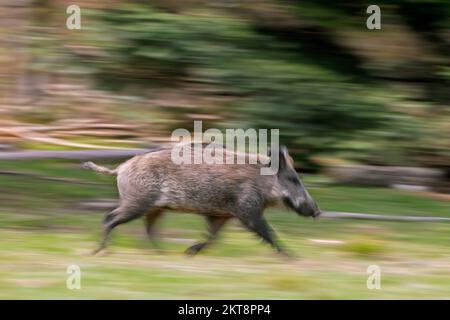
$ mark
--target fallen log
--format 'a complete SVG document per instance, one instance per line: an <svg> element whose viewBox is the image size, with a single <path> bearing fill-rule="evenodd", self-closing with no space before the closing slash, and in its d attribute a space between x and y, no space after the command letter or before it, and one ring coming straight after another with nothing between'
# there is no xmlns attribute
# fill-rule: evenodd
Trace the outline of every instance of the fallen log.
<svg viewBox="0 0 450 320"><path fill-rule="evenodd" d="M101 183L83 180L72 178L67 178L55 177L39 175L34 173L28 172L10 171L0 170L0 175L19 176L23 177L43 180L50 181L58 182L75 184L88 185L105 186L105 184Z"/></svg>
<svg viewBox="0 0 450 320"><path fill-rule="evenodd" d="M156 148L142 149L113 149L91 150L56 151L44 151L38 150L26 151L22 151L0 152L0 160L26 160L49 159L83 160L104 159L118 159L131 157L135 155L156 151L162 149L161 147L154 147Z"/></svg>
<svg viewBox="0 0 450 320"><path fill-rule="evenodd" d="M374 214L360 213L338 212L323 212L320 218L336 218L359 219L374 220L397 221L423 222L450 222L450 217L421 216L408 216L392 215Z"/></svg>
<svg viewBox="0 0 450 320"><path fill-rule="evenodd" d="M327 168L326 172L332 177L343 183L371 186L390 187L395 185L424 186L430 186L439 181L444 179L446 173L441 170L432 168L409 167L387 166L352 165L347 165L345 166L336 166Z"/></svg>
<svg viewBox="0 0 450 320"><path fill-rule="evenodd" d="M58 145L67 147L86 148L95 149L93 148L102 149L112 149L111 147L82 143L73 142L47 136L21 128L13 128L15 129L7 128L0 128L0 134L2 132L21 139L25 141L37 141L43 143Z"/></svg>

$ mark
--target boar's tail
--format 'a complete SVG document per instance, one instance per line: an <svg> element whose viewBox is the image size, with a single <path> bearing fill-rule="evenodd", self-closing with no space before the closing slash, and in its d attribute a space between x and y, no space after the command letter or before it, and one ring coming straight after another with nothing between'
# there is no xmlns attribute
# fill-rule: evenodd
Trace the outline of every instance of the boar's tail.
<svg viewBox="0 0 450 320"><path fill-rule="evenodd" d="M117 170L115 169L111 169L101 166L97 165L94 163L90 161L88 162L83 163L83 168L91 170L104 174L113 175L117 175Z"/></svg>

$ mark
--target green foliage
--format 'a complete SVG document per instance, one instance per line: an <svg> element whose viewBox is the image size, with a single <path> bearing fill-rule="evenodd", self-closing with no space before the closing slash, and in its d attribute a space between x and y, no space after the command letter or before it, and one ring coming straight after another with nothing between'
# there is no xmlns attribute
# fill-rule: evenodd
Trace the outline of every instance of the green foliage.
<svg viewBox="0 0 450 320"><path fill-rule="evenodd" d="M299 53L292 54L286 45L270 36L257 32L248 21L233 19L219 14L199 15L185 15L160 12L146 5L123 5L110 11L101 11L101 23L97 30L107 30L114 38L104 42L102 60L90 60L94 75L109 88L116 90L132 85L147 89L140 92L150 94L159 88L169 85L178 85L185 79L213 86L220 94L233 98L228 105L231 123L245 127L280 128L282 143L288 144L305 166L311 157L323 151L330 152L339 140L344 139L357 130L375 127L380 124L381 104L367 98L368 90L363 86L349 82L347 78L318 65L312 65L308 58Z"/></svg>
<svg viewBox="0 0 450 320"><path fill-rule="evenodd" d="M201 86L208 89L198 93L202 97L206 95L227 100L224 104L199 107L195 111L181 107L163 111L176 119L172 126L185 121L185 114L210 113L223 115L222 120L210 122L214 127L248 127L280 129L282 143L287 144L302 167L312 169L317 168L316 155L337 153L360 161L381 164L409 164L441 165L449 158L445 150L448 144L439 137L439 128L429 124L435 119L421 119L416 114L410 115L407 107L397 111L391 106L400 103L406 105L421 99L423 106L444 101L446 96L443 83L448 79L445 67L432 68L429 77L440 85L424 84L424 97L402 92L377 78L377 74L385 74L384 68L391 69L399 63L393 58L378 66L366 68L372 61L365 61L335 38L334 28L344 34L349 30L360 32L366 11L350 3L333 3L324 0L318 2L304 1L292 6L291 18L301 20L306 17L313 28L313 33L294 24L290 27L265 24L258 19L244 18L234 11L221 8L204 7L200 10L182 5L175 10L167 10L133 2L120 3L111 9L87 11L87 19L91 21L82 37L84 42L97 48L97 53L77 61L105 88L150 98L168 87L192 99L190 88ZM406 10L411 1L402 1L395 10L390 8L383 11L389 19L398 22L401 15L409 22L422 15L414 2L410 10ZM442 18L440 11L444 4L436 2L429 14L439 20L429 28L439 28ZM422 69L407 67L407 71L420 75ZM424 107L423 114L435 115L434 109ZM393 77L408 79L408 73L401 72ZM410 57L411 62L415 66L416 58ZM350 16L361 17L353 21ZM437 117L445 113L437 112ZM414 92L417 88L407 89Z"/></svg>

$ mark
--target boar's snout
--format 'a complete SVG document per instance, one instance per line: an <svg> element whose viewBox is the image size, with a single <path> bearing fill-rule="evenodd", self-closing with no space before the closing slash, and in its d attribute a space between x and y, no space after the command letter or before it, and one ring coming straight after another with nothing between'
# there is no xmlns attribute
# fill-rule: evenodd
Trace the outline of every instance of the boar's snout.
<svg viewBox="0 0 450 320"><path fill-rule="evenodd" d="M307 217L312 217L316 218L317 217L322 213L313 199L309 197L303 197L296 199L293 198L288 196L284 196L286 197L283 197L283 201L286 205L292 209L300 215Z"/></svg>
<svg viewBox="0 0 450 320"><path fill-rule="evenodd" d="M305 201L301 203L297 206L295 207L295 211L299 214L303 216L312 217L316 218L317 217L321 214L321 212L314 200L310 198Z"/></svg>
<svg viewBox="0 0 450 320"><path fill-rule="evenodd" d="M314 218L318 218L322 213L323 212L319 209L316 211L315 212L313 216Z"/></svg>

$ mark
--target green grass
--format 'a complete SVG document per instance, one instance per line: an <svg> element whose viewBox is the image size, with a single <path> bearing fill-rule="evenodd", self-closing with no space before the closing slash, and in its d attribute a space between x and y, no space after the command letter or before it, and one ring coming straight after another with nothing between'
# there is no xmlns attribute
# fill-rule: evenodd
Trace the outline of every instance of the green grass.
<svg viewBox="0 0 450 320"><path fill-rule="evenodd" d="M100 298L119 299L385 299L450 298L450 266L449 245L450 223L417 223L320 219L314 221L280 209L268 210L267 217L284 245L296 258L288 259L279 256L235 222L228 224L216 244L194 258L184 257L183 250L205 236L205 224L201 216L169 213L157 225L162 253L154 249L146 238L142 221L135 221L117 228L113 233L108 255L92 256L88 253L95 248L100 238L100 223L103 211L81 211L76 204L88 198L116 198L116 193L113 179L82 170L74 163L62 161L2 162L2 169L25 171L44 176L65 177L98 184L75 184L42 180L29 177L0 176L0 299L96 299ZM334 186L321 177L306 177L305 182L322 209L332 211L348 211L391 214L449 215L449 203L391 189ZM67 267L73 263L81 267L81 290L66 289ZM372 264L380 266L382 275L381 290L368 290L366 268Z"/></svg>
<svg viewBox="0 0 450 320"><path fill-rule="evenodd" d="M428 224L422 225L420 229L410 231L407 225L400 223L368 223L325 221L319 223L279 213L290 227L274 225L282 241L295 258L286 259L277 255L268 247L234 224L228 226L217 243L208 250L194 258L185 257L182 253L185 248L202 236L202 221L196 216L168 215L159 226L161 234L160 240L164 253L156 252L147 241L139 221L118 228L115 232L107 256L92 256L88 254L97 244L99 236L99 225L88 215L81 225L71 225L72 229L43 228L1 229L2 239L0 243L0 298L17 299L21 298L34 299L42 298L85 299L107 298L119 299L305 299L434 298L450 298L450 280L448 244L439 240L450 233L450 225ZM367 290L366 285L366 268L373 263L379 265L382 272L382 290ZM81 290L67 290L66 285L66 268L73 263L81 267ZM315 243L314 239L340 240L350 245L330 245ZM383 246L367 246L367 232L371 233L371 241L383 242ZM183 229L184 221L194 220L195 228ZM413 241L405 241L395 235L409 233ZM363 245L354 247L359 241Z"/></svg>
<svg viewBox="0 0 450 320"><path fill-rule="evenodd" d="M358 255L365 256L377 256L387 252L388 249L383 241L363 238L353 239L342 245L341 249L348 252L354 253Z"/></svg>

